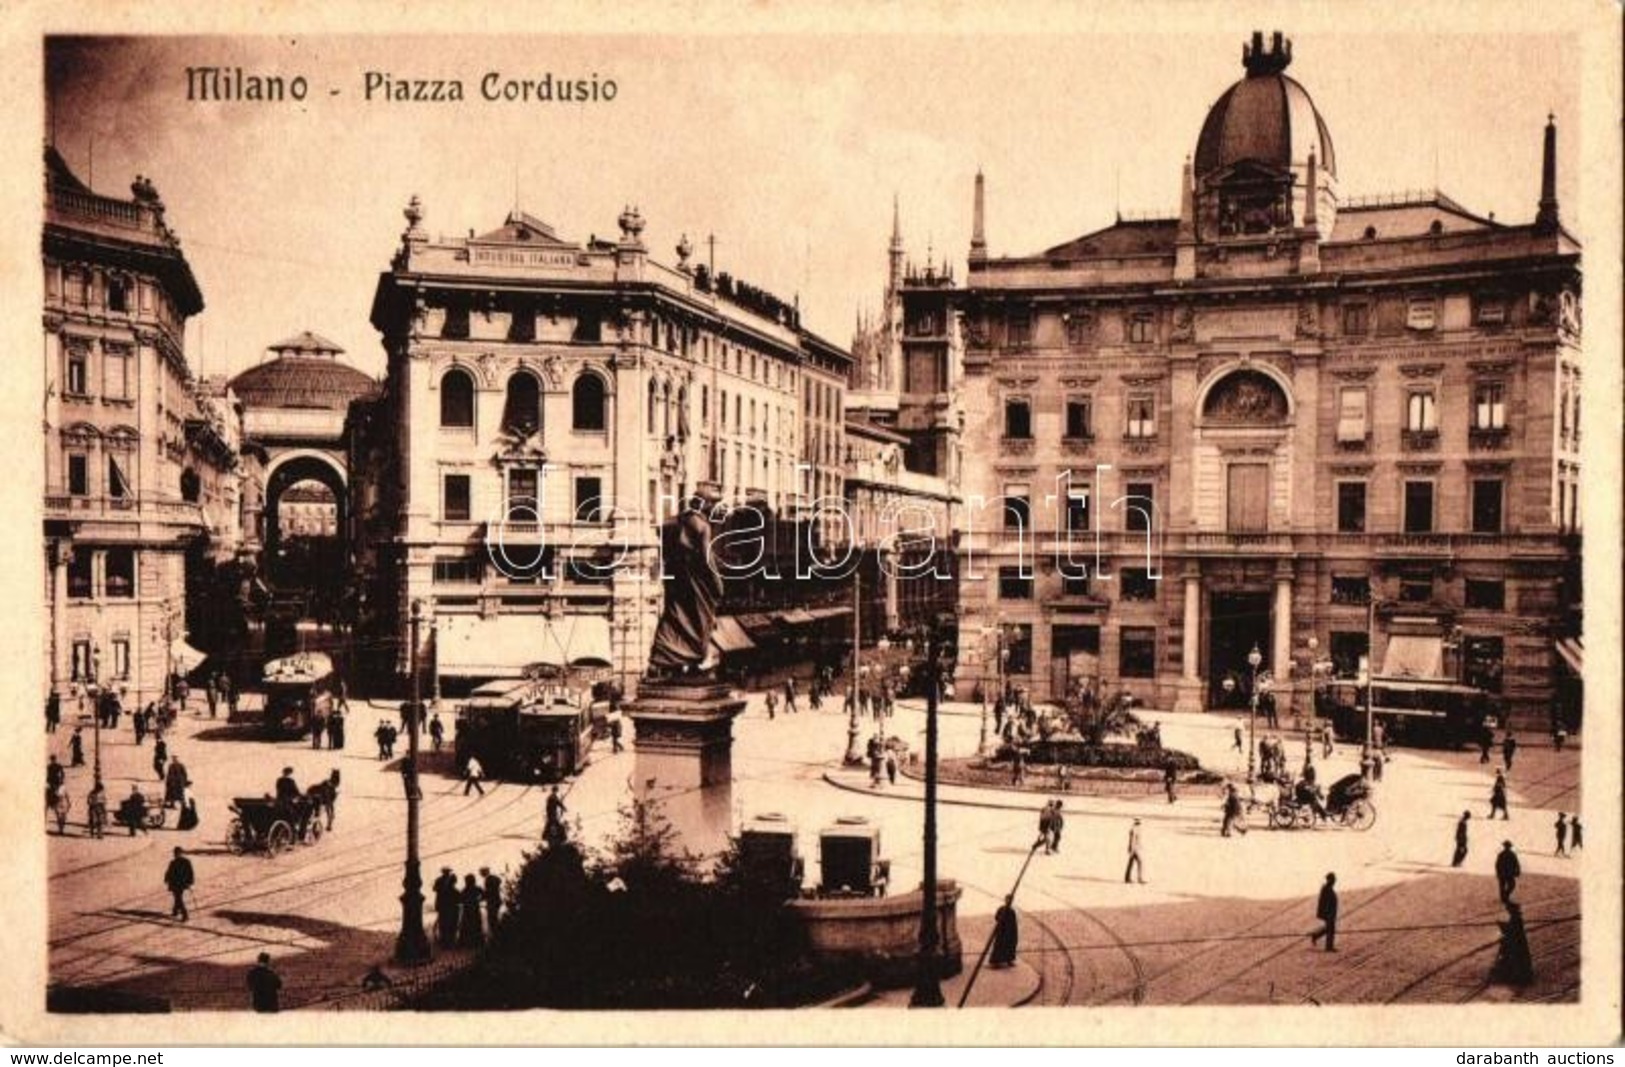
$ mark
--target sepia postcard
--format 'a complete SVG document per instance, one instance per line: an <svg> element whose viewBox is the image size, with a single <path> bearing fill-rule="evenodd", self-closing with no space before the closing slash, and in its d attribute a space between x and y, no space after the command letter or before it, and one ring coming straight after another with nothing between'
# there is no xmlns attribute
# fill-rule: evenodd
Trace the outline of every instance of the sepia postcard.
<svg viewBox="0 0 1625 1067"><path fill-rule="evenodd" d="M1614 4L959 4L390 5L22 4L3 35L8 137L4 417L17 434L6 491L6 626L4 1039L19 1044L1553 1045L1614 1043L1621 1033L1620 408L1621 15Z"/></svg>

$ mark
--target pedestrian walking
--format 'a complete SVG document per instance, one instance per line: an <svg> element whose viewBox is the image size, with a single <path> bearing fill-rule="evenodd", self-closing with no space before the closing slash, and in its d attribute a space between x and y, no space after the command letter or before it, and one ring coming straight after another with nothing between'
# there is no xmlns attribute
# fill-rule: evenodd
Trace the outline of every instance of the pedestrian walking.
<svg viewBox="0 0 1625 1067"><path fill-rule="evenodd" d="M46 698L44 709L46 733L56 733L61 721L61 704L60 695L53 690Z"/></svg>
<svg viewBox="0 0 1625 1067"><path fill-rule="evenodd" d="M238 689L229 675L222 674L221 679L222 683L223 697L228 709L228 716L234 719L237 713L239 696Z"/></svg>
<svg viewBox="0 0 1625 1067"><path fill-rule="evenodd" d="M1469 811L1464 811L1456 826L1455 833L1455 849L1453 854L1451 866L1455 868L1461 867L1468 854L1468 824L1471 816Z"/></svg>
<svg viewBox="0 0 1625 1067"><path fill-rule="evenodd" d="M467 796L471 789L476 791L483 797L485 793L482 783L484 772L481 764L477 757L470 756L465 766L464 777L464 796Z"/></svg>
<svg viewBox="0 0 1625 1067"><path fill-rule="evenodd" d="M483 892L476 880L476 876L471 873L466 875L460 898L461 913L458 940L459 947L477 949L484 947L485 935L482 918Z"/></svg>
<svg viewBox="0 0 1625 1067"><path fill-rule="evenodd" d="M770 721L774 720L776 717L775 713L777 705L777 696L774 690L769 690L765 696L765 708Z"/></svg>
<svg viewBox="0 0 1625 1067"><path fill-rule="evenodd" d="M1053 854L1052 837L1053 821L1054 817L1053 802L1046 802L1040 812L1038 823L1038 844L1042 846L1045 855Z"/></svg>
<svg viewBox="0 0 1625 1067"><path fill-rule="evenodd" d="M155 743L152 765L158 780L163 781L166 777L168 758L168 744L160 737Z"/></svg>
<svg viewBox="0 0 1625 1067"><path fill-rule="evenodd" d="M1568 856L1567 844L1569 828L1566 813L1560 812L1555 825L1556 845L1555 856Z"/></svg>
<svg viewBox="0 0 1625 1067"><path fill-rule="evenodd" d="M1338 895L1335 890L1336 878L1335 873L1328 873L1320 892L1317 904L1317 918L1323 922L1322 928L1309 935L1312 943L1317 945L1324 936L1327 952L1336 952L1335 939L1339 905Z"/></svg>
<svg viewBox="0 0 1625 1067"><path fill-rule="evenodd" d="M1386 740L1386 732L1384 724L1379 720L1374 723L1372 739L1374 750L1379 752L1385 750Z"/></svg>
<svg viewBox="0 0 1625 1067"><path fill-rule="evenodd" d="M1372 762L1373 780L1379 782L1383 780L1384 769L1386 760L1382 749L1378 748L1372 755Z"/></svg>
<svg viewBox="0 0 1625 1067"><path fill-rule="evenodd" d="M1135 818L1132 822L1128 837L1128 856L1124 879L1124 883L1130 883L1132 874L1134 881L1140 884L1144 884L1143 870L1143 862L1141 852L1141 819Z"/></svg>
<svg viewBox="0 0 1625 1067"><path fill-rule="evenodd" d="M1501 812L1504 821L1509 821L1507 787L1503 772L1497 769L1490 799L1491 808L1488 818L1493 819L1497 810Z"/></svg>
<svg viewBox="0 0 1625 1067"><path fill-rule="evenodd" d="M438 938L442 947L455 947L457 939L461 901L455 875L450 867L442 867L441 874L433 884L434 900Z"/></svg>
<svg viewBox="0 0 1625 1067"><path fill-rule="evenodd" d="M205 688L206 700L210 718L216 718L220 694L218 689L217 676L212 676L207 679Z"/></svg>
<svg viewBox="0 0 1625 1067"><path fill-rule="evenodd" d="M384 760L390 757L390 728L383 720L379 720L374 736L378 746L378 760Z"/></svg>
<svg viewBox="0 0 1625 1067"><path fill-rule="evenodd" d="M1177 782L1178 774L1176 765L1171 759L1166 765L1164 771L1164 782L1167 802L1171 804L1177 800Z"/></svg>
<svg viewBox="0 0 1625 1067"><path fill-rule="evenodd" d="M189 915L184 896L194 885L195 875L192 864L186 857L181 847L174 847L173 856L165 872L164 881L173 898L171 918L177 917L183 922L189 921Z"/></svg>
<svg viewBox="0 0 1625 1067"><path fill-rule="evenodd" d="M1577 813L1570 818L1570 845L1571 851L1579 851L1583 847L1582 826Z"/></svg>
<svg viewBox="0 0 1625 1067"><path fill-rule="evenodd" d="M1056 798L1052 803L1052 813L1050 829L1050 851L1054 853L1059 851L1064 823L1064 816L1062 810L1062 802Z"/></svg>
<svg viewBox="0 0 1625 1067"><path fill-rule="evenodd" d="M104 836L107 819L107 806L106 791L102 782L98 777L87 797L87 826L90 837L99 839Z"/></svg>
<svg viewBox="0 0 1625 1067"><path fill-rule="evenodd" d="M150 701L146 707L135 711L131 717L136 746L142 745L150 728L153 705Z"/></svg>
<svg viewBox="0 0 1625 1067"><path fill-rule="evenodd" d="M1244 751L1243 733L1240 726L1235 726L1233 733L1233 747L1235 751L1240 752Z"/></svg>
<svg viewBox="0 0 1625 1067"><path fill-rule="evenodd" d="M990 965L992 969L1006 969L1012 967L1016 961L1019 943L1019 931L1017 918L1013 905L1013 895L1007 895L1001 907L996 911Z"/></svg>
<svg viewBox="0 0 1625 1067"><path fill-rule="evenodd" d="M784 679L783 687L786 714L798 714L797 702L797 688L795 680L793 676Z"/></svg>
<svg viewBox="0 0 1625 1067"><path fill-rule="evenodd" d="M182 806L186 799L186 791L192 784L184 764L177 755L169 764L165 777L164 807Z"/></svg>
<svg viewBox="0 0 1625 1067"><path fill-rule="evenodd" d="M48 758L48 762L46 770L46 781L47 789L54 791L59 790L65 785L66 773L55 755L51 754Z"/></svg>
<svg viewBox="0 0 1625 1067"><path fill-rule="evenodd" d="M869 740L867 753L870 765L872 787L878 788L881 784L884 770L885 747L878 734Z"/></svg>
<svg viewBox="0 0 1625 1067"><path fill-rule="evenodd" d="M1567 740L1567 732L1565 728L1560 725L1554 729L1553 736L1553 744L1555 751L1560 752L1564 750Z"/></svg>
<svg viewBox="0 0 1625 1067"><path fill-rule="evenodd" d="M442 750L444 739L444 726L437 712L432 715L429 725L429 733L432 751L437 753Z"/></svg>
<svg viewBox="0 0 1625 1067"><path fill-rule="evenodd" d="M70 766L75 767L84 766L85 762L82 728L76 726L69 740Z"/></svg>
<svg viewBox="0 0 1625 1067"><path fill-rule="evenodd" d="M494 935L498 924L502 902L503 881L500 877L492 873L488 867L483 867L479 870L482 877L482 894L486 915L488 931Z"/></svg>
<svg viewBox="0 0 1625 1067"><path fill-rule="evenodd" d="M546 800L544 832L544 839L551 844L556 844L562 841L566 835L564 817L567 810L566 804L559 792L558 786L554 784Z"/></svg>
<svg viewBox="0 0 1625 1067"><path fill-rule="evenodd" d="M1505 771L1509 772L1512 768L1518 745L1517 740L1509 730L1504 739L1502 745L1502 753Z"/></svg>
<svg viewBox="0 0 1625 1067"><path fill-rule="evenodd" d="M1241 823L1242 813L1242 804L1234 783L1226 786L1222 809L1221 837L1230 837L1233 828L1245 835L1246 829Z"/></svg>
<svg viewBox="0 0 1625 1067"><path fill-rule="evenodd" d="M1493 731L1487 726L1481 729L1478 740L1480 751L1480 764L1488 764L1491 760L1491 753L1494 743Z"/></svg>
<svg viewBox="0 0 1625 1067"><path fill-rule="evenodd" d="M1521 864L1514 850L1513 843L1509 840L1503 843L1503 850L1497 855L1495 867L1500 898L1503 903L1509 903L1515 891L1517 881L1521 874Z"/></svg>
<svg viewBox="0 0 1625 1067"><path fill-rule="evenodd" d="M611 718L609 724L612 747L612 754L624 752L623 735L623 716L617 711Z"/></svg>
<svg viewBox="0 0 1625 1067"><path fill-rule="evenodd" d="M897 758L895 752L888 749L886 753L885 762L885 769L888 782L889 785L895 786L897 778L898 768Z"/></svg>
<svg viewBox="0 0 1625 1067"><path fill-rule="evenodd" d="M310 728L312 748L318 750L322 748L323 741L326 735L328 722L327 718L320 713L312 711L310 722Z"/></svg>
<svg viewBox="0 0 1625 1067"><path fill-rule="evenodd" d="M148 806L146 798L141 792L138 784L132 784L131 794L122 801L119 810L120 820L126 824L129 830L129 836L134 837L138 831L145 835L148 831L146 820Z"/></svg>
<svg viewBox="0 0 1625 1067"><path fill-rule="evenodd" d="M1025 781L1025 750L1018 745L1014 748L1012 756L1012 785L1023 785Z"/></svg>
<svg viewBox="0 0 1625 1067"><path fill-rule="evenodd" d="M336 709L326 717L326 730L329 750L337 750L343 748L343 714Z"/></svg>
<svg viewBox="0 0 1625 1067"><path fill-rule="evenodd" d="M247 976L247 985L251 995L252 1010L259 1013L276 1013L280 1011L280 991L283 985L281 978L272 967L269 953L261 952L258 957L256 965L251 968Z"/></svg>

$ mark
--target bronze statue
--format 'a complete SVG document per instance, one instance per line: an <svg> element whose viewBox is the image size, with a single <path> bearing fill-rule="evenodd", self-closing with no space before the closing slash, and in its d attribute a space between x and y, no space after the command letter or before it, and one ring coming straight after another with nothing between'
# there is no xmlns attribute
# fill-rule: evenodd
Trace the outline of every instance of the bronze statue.
<svg viewBox="0 0 1625 1067"><path fill-rule="evenodd" d="M716 663L711 641L724 584L712 558L713 512L719 497L713 486L702 484L686 502L680 514L661 525L664 594L662 611L649 656L648 677L655 678L708 674Z"/></svg>

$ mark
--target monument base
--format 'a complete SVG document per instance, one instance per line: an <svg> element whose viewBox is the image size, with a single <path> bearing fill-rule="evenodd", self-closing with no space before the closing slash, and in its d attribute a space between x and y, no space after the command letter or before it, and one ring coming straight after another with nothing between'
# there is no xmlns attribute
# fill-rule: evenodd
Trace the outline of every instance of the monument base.
<svg viewBox="0 0 1625 1067"><path fill-rule="evenodd" d="M918 940L924 897L923 889L888 897L820 898L793 900L788 906L805 928L811 953L822 960L856 964L877 988L901 988L912 984L918 975ZM937 915L939 925L940 979L958 974L962 968L962 946L957 927L957 904L962 893L956 882L944 878L938 882Z"/></svg>
<svg viewBox="0 0 1625 1067"><path fill-rule="evenodd" d="M704 858L724 852L732 825L731 772L732 720L745 709L745 701L734 697L727 685L707 680L643 680L637 698L624 709L635 727L633 790L640 801L657 804L659 812L673 827L683 848Z"/></svg>

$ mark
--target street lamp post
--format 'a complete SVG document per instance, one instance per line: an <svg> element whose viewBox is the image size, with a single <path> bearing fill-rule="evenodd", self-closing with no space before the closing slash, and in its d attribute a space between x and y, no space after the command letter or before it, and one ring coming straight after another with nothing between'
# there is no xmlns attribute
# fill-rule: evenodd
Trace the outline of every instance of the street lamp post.
<svg viewBox="0 0 1625 1067"><path fill-rule="evenodd" d="M864 763L864 756L859 744L861 728L859 721L860 652L861 634L861 578L862 548L858 545L858 565L853 572L853 618L851 666L848 693L850 711L849 718L847 747L843 757L843 764L850 766Z"/></svg>
<svg viewBox="0 0 1625 1067"><path fill-rule="evenodd" d="M890 678L890 673L887 659L891 645L890 640L883 635L876 642L875 649L879 656L879 661L874 667L875 681L872 688L871 697L872 716L875 724L875 736L884 742L881 693L885 690Z"/></svg>
<svg viewBox="0 0 1625 1067"><path fill-rule="evenodd" d="M1319 697L1319 689L1318 638L1312 635L1306 640L1310 658L1311 691L1309 703L1309 714L1306 722L1305 735L1305 769L1312 767L1313 740L1316 722L1316 707Z"/></svg>
<svg viewBox="0 0 1625 1067"><path fill-rule="evenodd" d="M102 766L100 752L100 740L102 721L101 693L99 684L101 652L98 642L93 641L91 650L90 673L90 688L93 694L92 701L93 723L93 777L98 784L102 779Z"/></svg>
<svg viewBox="0 0 1625 1067"><path fill-rule="evenodd" d="M430 945L424 929L422 883L419 855L419 806L421 794L418 781L419 728L422 710L418 657L419 631L422 614L422 601L414 600L411 605L410 640L411 701L408 714L408 753L402 772L407 804L407 833L405 866L402 896L402 923L395 950L395 961L405 964L415 964L428 960L431 954Z"/></svg>
<svg viewBox="0 0 1625 1067"><path fill-rule="evenodd" d="M924 866L922 888L923 894L916 984L910 1002L910 1007L943 1007L945 1002L940 985L939 940L937 901L937 811L938 708L941 677L940 662L940 644L935 621L927 625L926 732L925 811L923 836Z"/></svg>
<svg viewBox="0 0 1625 1067"><path fill-rule="evenodd" d="M1256 642L1246 659L1251 669L1250 705L1249 724L1249 744L1247 764L1247 781L1250 785L1254 780L1256 765L1256 721L1258 706L1258 669L1262 661L1262 657Z"/></svg>

